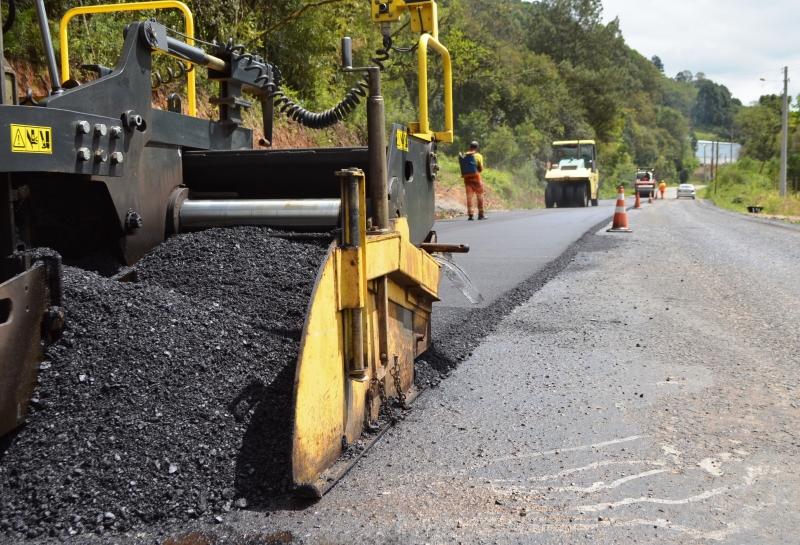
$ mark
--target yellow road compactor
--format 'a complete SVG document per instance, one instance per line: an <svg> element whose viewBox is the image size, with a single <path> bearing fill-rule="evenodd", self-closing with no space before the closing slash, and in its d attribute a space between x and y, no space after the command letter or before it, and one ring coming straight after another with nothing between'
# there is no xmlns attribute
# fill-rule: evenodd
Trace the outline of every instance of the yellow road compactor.
<svg viewBox="0 0 800 545"><path fill-rule="evenodd" d="M545 177L546 181L545 202L547 208L579 207L598 206L600 179L596 154L596 144L594 140L553 141L552 148L553 156L548 165Z"/></svg>
<svg viewBox="0 0 800 545"><path fill-rule="evenodd" d="M289 445L291 461L287 480L294 491L319 497L338 478L340 455L378 421L382 408L414 394L414 361L431 343L431 304L436 301L441 269L432 252L454 249L437 245L433 229L437 143L453 141L451 64L448 51L438 40L437 4L432 0L372 1L372 17L383 33L383 60L392 49L392 24L408 17L418 40L419 121L391 127L387 144L379 64L354 68L349 38L342 40L343 70L359 79L340 104L324 112L310 112L283 94L277 65L232 43L197 45L189 7L175 0L75 7L60 21L60 68L49 35L43 1L36 3L51 84L49 95L38 100L21 97L5 61L0 103L0 435L23 433L29 404L47 347L70 325L70 307L62 299L62 267L100 256L114 260L124 273L173 235L228 226L270 226L278 237L281 230L331 233L332 241L318 269L304 317L294 369ZM124 30L124 44L116 67L94 66L97 77L81 84L70 72L68 25L75 16L144 10L178 9L184 16L186 26L178 33L153 19L131 22ZM270 149L273 117L282 114L313 129L331 126L354 109L365 101L369 118L367 147L312 149ZM168 55L190 67L186 93L170 95L165 110L152 106L153 56ZM428 110L428 52L441 56L444 82L442 131L432 130ZM193 74L202 68L218 86L218 119L198 118ZM265 149L253 149L253 132L242 125L242 113L257 100L262 105ZM265 283L270 281L271 255L259 255Z"/></svg>

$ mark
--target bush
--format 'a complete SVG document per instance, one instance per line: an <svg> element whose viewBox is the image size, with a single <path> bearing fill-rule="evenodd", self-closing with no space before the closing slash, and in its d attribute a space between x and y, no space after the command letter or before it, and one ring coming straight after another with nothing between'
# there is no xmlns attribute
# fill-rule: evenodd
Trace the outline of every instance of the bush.
<svg viewBox="0 0 800 545"><path fill-rule="evenodd" d="M736 163L721 167L716 182L711 182L702 193L703 197L708 199L721 207L745 213L748 206L763 206L763 213L768 214L787 216L800 216L800 196L796 193L784 199L779 196L774 161L763 163L745 158Z"/></svg>

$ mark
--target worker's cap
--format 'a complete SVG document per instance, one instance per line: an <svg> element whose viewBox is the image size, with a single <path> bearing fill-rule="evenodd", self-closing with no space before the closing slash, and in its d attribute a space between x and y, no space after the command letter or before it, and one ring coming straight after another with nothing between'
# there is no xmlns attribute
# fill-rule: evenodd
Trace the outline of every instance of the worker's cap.
<svg viewBox="0 0 800 545"><path fill-rule="evenodd" d="M469 144L469 148L472 149L478 149L479 147L479 142L477 141L473 141Z"/></svg>

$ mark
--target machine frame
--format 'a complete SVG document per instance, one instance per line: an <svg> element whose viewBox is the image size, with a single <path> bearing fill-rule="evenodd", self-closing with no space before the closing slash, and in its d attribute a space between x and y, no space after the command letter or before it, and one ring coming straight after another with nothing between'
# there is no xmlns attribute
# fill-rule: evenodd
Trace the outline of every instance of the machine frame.
<svg viewBox="0 0 800 545"><path fill-rule="evenodd" d="M61 23L61 67L59 75L49 35L42 33L53 87L50 95L36 103L0 94L0 394L0 436L22 425L45 345L55 339L64 324L60 279L61 258L73 263L96 254L108 255L120 265L131 265L167 237L185 230L224 225L256 224L290 228L339 229L340 234L320 268L308 310L296 370L292 448L292 488L317 497L333 484L325 475L343 450L378 419L380 406L413 396L414 359L429 347L431 305L437 299L440 268L428 251L463 251L467 248L432 245L437 142L453 140L452 73L449 51L439 42L436 3L432 0L388 2L388 14L375 2L372 16L385 35L402 12L411 13L413 29L420 33L418 52L420 119L408 125L392 125L388 147L378 68L354 68L345 62L345 70L365 74L369 143L367 147L291 150L253 149L253 131L242 126L242 112L258 99L264 107L264 136L271 141L272 103L280 99L275 66L237 46L221 44L208 51L194 46L192 12L181 1L163 1L81 7L68 11ZM67 27L74 15L152 9L178 9L185 15L187 42L170 36L167 28L152 19L128 24L120 59L115 68L98 67L99 78L82 84L70 79ZM159 52L209 70L209 77L218 83L218 119L197 118L193 78L188 83L189 115L184 115L181 97L171 96L167 111L153 107L151 99L152 56ZM428 47L442 56L444 69L444 129L433 131L428 116ZM37 0L37 14L47 27L43 1Z"/></svg>

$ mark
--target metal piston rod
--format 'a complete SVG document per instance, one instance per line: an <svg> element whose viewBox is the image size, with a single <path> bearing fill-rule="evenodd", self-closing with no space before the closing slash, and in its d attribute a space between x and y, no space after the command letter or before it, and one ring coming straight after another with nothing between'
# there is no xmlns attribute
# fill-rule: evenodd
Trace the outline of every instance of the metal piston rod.
<svg viewBox="0 0 800 545"><path fill-rule="evenodd" d="M339 224L341 199L301 199L293 200L277 199L263 200L248 199L244 200L177 200L173 213L175 232L195 229L239 225L255 225L288 228L317 228L329 230Z"/></svg>
<svg viewBox="0 0 800 545"><path fill-rule="evenodd" d="M61 85L60 79L51 37L48 22L45 6L43 0L37 0L35 4L44 51L48 66L51 82L51 94L59 94L63 92Z"/></svg>

